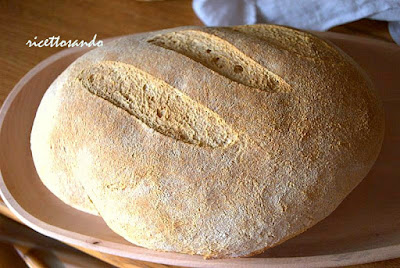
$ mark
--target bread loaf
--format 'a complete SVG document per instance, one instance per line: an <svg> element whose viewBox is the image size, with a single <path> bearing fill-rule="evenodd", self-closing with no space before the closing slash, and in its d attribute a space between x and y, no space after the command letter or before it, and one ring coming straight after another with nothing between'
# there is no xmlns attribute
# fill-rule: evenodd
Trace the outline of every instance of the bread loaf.
<svg viewBox="0 0 400 268"><path fill-rule="evenodd" d="M111 229L133 243L151 249L201 255L211 258L250 256L276 245L306 230L330 214L366 175L375 161L380 150L384 131L383 108L368 78L352 59L331 44L308 33L280 26L254 25L222 28L185 27L128 36L118 39L79 58L58 77L46 92L38 109L31 135L31 148L36 169L43 183L59 198L73 207L102 217Z"/></svg>

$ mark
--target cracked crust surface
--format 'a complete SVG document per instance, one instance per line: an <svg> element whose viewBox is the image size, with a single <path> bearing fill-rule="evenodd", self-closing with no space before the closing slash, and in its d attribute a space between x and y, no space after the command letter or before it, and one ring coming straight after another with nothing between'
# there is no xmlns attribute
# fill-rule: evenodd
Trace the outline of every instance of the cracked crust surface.
<svg viewBox="0 0 400 268"><path fill-rule="evenodd" d="M310 34L279 26L256 25L221 28L184 27L124 37L86 54L74 62L48 89L37 112L31 136L31 146L36 169L44 184L64 202L87 212L100 215L114 231L135 244L152 249L202 255L213 258L235 257L253 255L278 244L306 230L330 214L367 174L379 153L384 131L382 106L368 78L349 57L328 43Z"/></svg>

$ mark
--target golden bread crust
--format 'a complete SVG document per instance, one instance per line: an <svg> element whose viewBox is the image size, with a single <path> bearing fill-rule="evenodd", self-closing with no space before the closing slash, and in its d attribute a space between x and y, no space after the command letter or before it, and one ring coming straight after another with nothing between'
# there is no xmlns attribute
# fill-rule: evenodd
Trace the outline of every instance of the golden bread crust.
<svg viewBox="0 0 400 268"><path fill-rule="evenodd" d="M225 28L185 27L124 37L86 54L74 62L51 86L43 98L34 123L31 139L33 156L38 173L46 186L65 202L77 208L94 214L98 212L113 230L134 244L152 249L202 255L213 258L235 257L251 255L278 244L309 228L330 214L366 175L377 158L383 138L384 125L382 105L368 78L348 56L330 44L310 34L280 26L256 25Z"/></svg>

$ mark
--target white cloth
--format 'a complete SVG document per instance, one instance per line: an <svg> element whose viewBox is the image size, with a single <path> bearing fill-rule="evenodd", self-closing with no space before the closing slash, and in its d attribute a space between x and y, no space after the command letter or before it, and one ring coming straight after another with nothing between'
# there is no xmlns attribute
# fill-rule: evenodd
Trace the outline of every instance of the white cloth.
<svg viewBox="0 0 400 268"><path fill-rule="evenodd" d="M193 9L201 20L208 26L221 26L247 24L253 24L263 22L291 26L296 28L323 31L335 26L358 20L364 18L387 21L389 22L389 32L396 43L400 44L400 0L193 0Z"/></svg>

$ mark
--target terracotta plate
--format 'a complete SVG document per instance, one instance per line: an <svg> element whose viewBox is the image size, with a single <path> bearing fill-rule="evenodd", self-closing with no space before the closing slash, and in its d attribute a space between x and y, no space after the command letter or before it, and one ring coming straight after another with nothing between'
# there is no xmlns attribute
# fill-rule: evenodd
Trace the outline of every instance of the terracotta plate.
<svg viewBox="0 0 400 268"><path fill-rule="evenodd" d="M56 54L42 62L23 77L6 99L0 113L0 162L1 176L0 185L2 198L13 212L27 225L41 233L59 240L102 252L140 260L185 266L210 267L217 265L232 267L252 265L259 266L278 265L282 267L298 267L335 266L370 262L400 257L400 49L397 45L379 41L332 33L318 33L336 44L353 57L371 76L384 101L386 116L386 133L382 151L376 164L367 177L330 216L306 232L260 255L249 258L218 260L205 260L201 257L174 253L164 253L141 248L129 243L109 229L101 218L78 211L61 202L41 183L35 170L31 155L29 139L33 120L43 94L54 79L73 61L86 51L80 48L68 49Z"/></svg>

